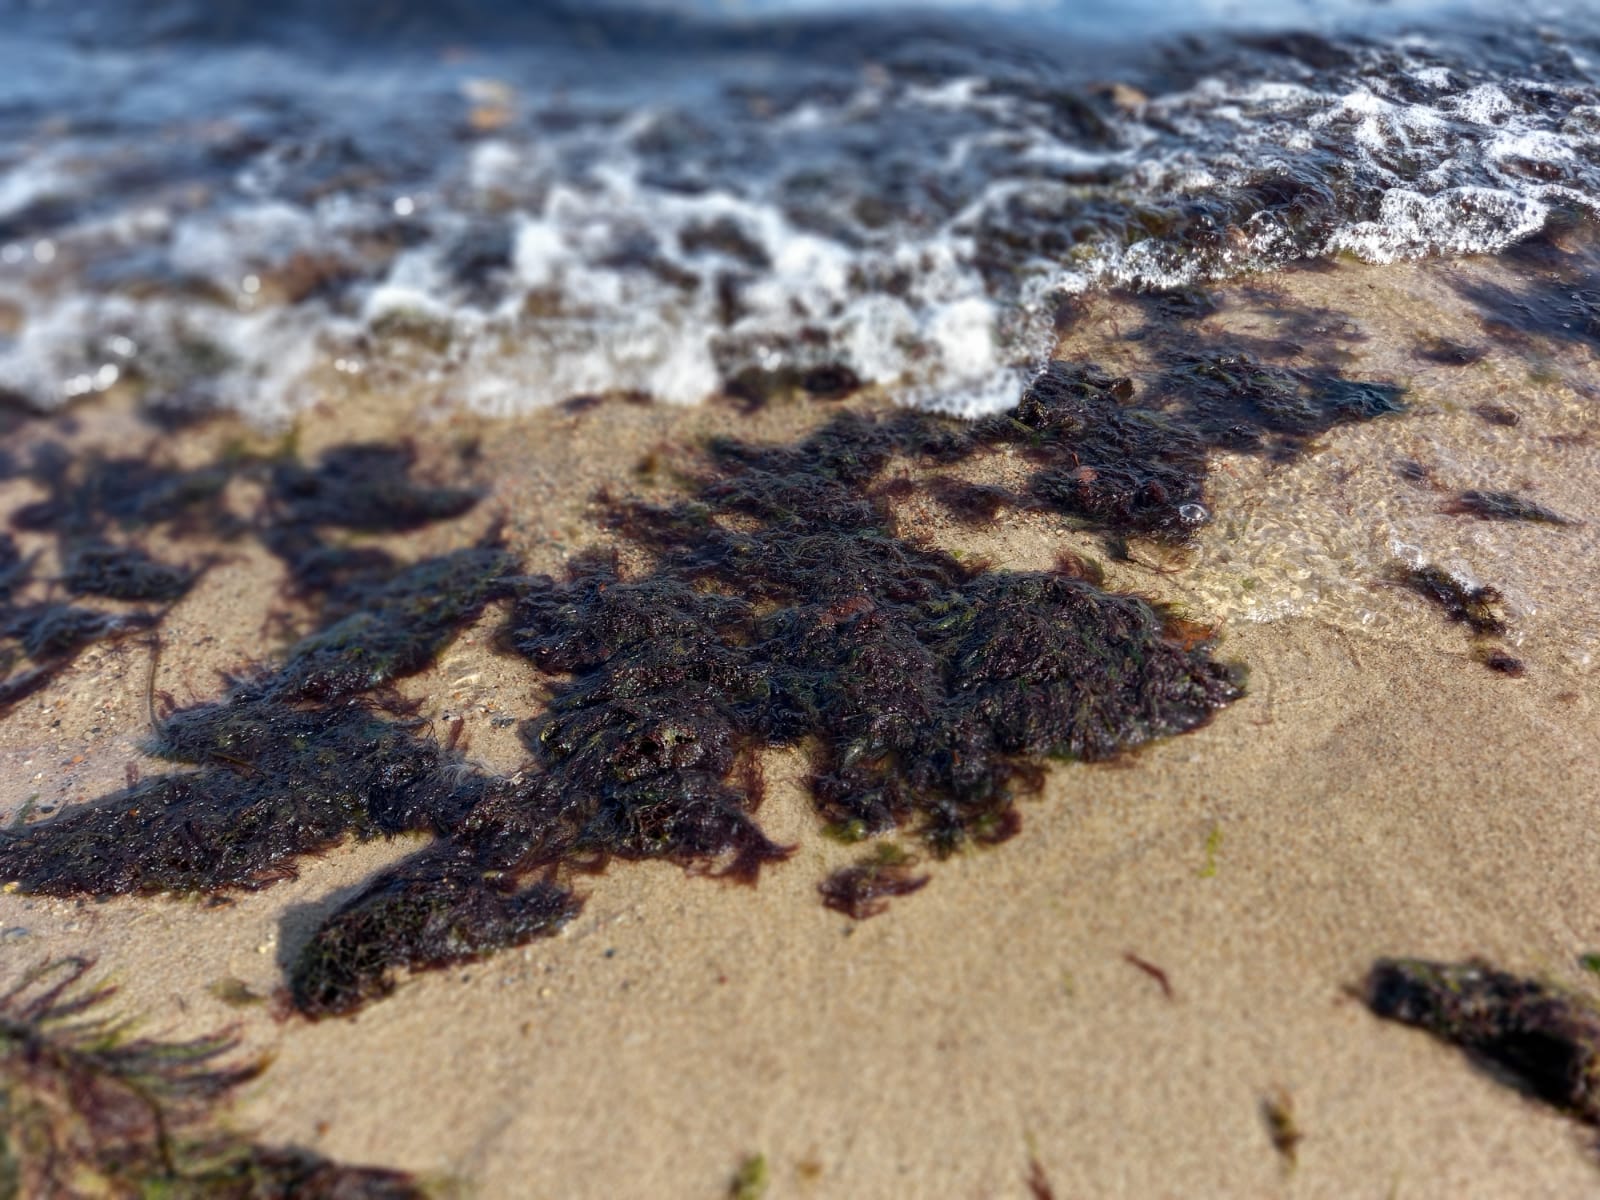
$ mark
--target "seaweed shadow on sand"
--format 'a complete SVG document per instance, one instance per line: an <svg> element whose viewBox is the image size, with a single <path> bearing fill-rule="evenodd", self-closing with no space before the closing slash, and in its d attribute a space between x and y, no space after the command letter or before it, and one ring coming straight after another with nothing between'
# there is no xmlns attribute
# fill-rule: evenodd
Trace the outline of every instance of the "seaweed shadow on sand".
<svg viewBox="0 0 1600 1200"><path fill-rule="evenodd" d="M628 572L615 551L575 555L564 578L528 577L493 539L404 569L305 550L296 557L324 596L324 625L290 650L277 669L235 680L220 700L169 714L157 730L154 752L190 766L40 824L0 834L0 876L35 894L102 895L263 887L344 838L420 833L432 841L337 906L300 947L287 971L293 1004L311 1018L350 1012L393 990L398 970L445 966L556 931L579 909L572 878L616 860L661 859L742 882L789 855L758 824L763 750L799 746L811 762L807 785L821 823L846 841L903 828L934 857L1011 838L1020 826L1016 798L1038 787L1049 760L1100 761L1155 738L1192 730L1241 693L1241 671L1215 661L1195 626L1140 598L1102 591L1091 566L1068 556L1046 571L999 571L961 560L897 531L891 466L940 468L1014 447L1035 465L1026 489L999 502L1050 509L1106 536L1182 540L1203 517L1205 451L1223 444L1286 457L1328 425L1396 410L1397 390L1223 356L1190 356L1136 402L1131 384L1088 368L1053 363L1010 413L971 424L905 411L872 417L846 411L791 445L712 442L698 474L674 503L604 499L608 522L643 566ZM490 776L429 736L387 685L422 668L493 602L508 608L500 641L551 679L549 703L521 728L530 761L513 776ZM823 900L858 917L923 884L909 859L877 855L823 883ZM300 501L287 501L290 532L308 528Z"/></svg>
<svg viewBox="0 0 1600 1200"><path fill-rule="evenodd" d="M91 964L82 959L61 959L35 966L0 995L0 1196L61 1200L87 1196L156 1196L213 1200L419 1200L425 1193L410 1177L397 1171L340 1165L304 1149L261 1145L228 1130L217 1120L232 1094L263 1072L265 1060L240 1060L237 1040L230 1032L178 1042L135 1038L127 1025L102 1014L115 988L84 983Z"/></svg>

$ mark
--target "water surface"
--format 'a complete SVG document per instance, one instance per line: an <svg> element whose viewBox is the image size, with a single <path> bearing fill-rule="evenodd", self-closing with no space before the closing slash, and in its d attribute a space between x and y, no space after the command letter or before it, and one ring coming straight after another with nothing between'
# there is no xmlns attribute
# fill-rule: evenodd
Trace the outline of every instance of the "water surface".
<svg viewBox="0 0 1600 1200"><path fill-rule="evenodd" d="M357 374L403 351L407 372L463 407L512 413L582 394L626 392L692 404L747 375L839 369L908 401L970 413L1008 407L1050 347L1066 299L1109 284L1165 289L1342 253L1373 261L1500 250L1544 227L1553 211L1592 212L1600 195L1600 112L1593 15L1563 8L1464 3L1234 5L1016 3L981 12L960 4L692 3L533 8L462 0L428 5L92 5L10 4L0 63L0 387L41 408L118 385L159 392L168 407L226 406L270 422L309 402L318 370Z"/></svg>

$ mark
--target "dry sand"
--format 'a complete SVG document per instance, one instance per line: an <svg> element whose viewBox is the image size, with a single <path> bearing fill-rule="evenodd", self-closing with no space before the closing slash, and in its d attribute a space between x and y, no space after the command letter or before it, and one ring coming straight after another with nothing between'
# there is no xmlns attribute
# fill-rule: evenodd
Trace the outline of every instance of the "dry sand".
<svg viewBox="0 0 1600 1200"><path fill-rule="evenodd" d="M1054 769L1011 843L932 866L932 885L858 925L820 907L815 884L848 853L818 838L796 755L770 757L764 825L800 850L751 889L688 876L672 866L621 864L583 884L588 906L562 935L464 968L417 977L354 1019L309 1024L227 1006L207 988L230 976L266 995L314 921L410 844L350 846L303 864L298 878L224 904L140 898L93 905L0 894L0 971L66 952L94 954L148 1032L190 1034L238 1021L247 1045L276 1057L235 1115L268 1141L295 1142L341 1159L405 1167L483 1197L717 1197L747 1155L766 1156L773 1197L1025 1197L1033 1158L1058 1196L1569 1196L1600 1190L1591 1134L1417 1032L1375 1020L1348 992L1378 955L1473 956L1594 992L1574 956L1600 946L1600 832L1592 812L1600 729L1593 657L1600 652L1600 458L1591 355L1579 345L1500 346L1470 368L1419 363L1410 352L1421 333L1487 344L1449 283L1510 267L1469 262L1285 276L1238 285L1207 329L1307 335L1293 312L1326 305L1347 372L1406 383L1418 412L1330 434L1298 464L1220 463L1213 485L1216 520L1171 574L1122 564L1111 581L1223 621L1222 655L1250 665L1252 693L1203 729L1105 766ZM409 427L426 451L478 433L496 494L476 524L501 509L534 570L595 539L585 497L657 447L718 427L775 438L819 414L782 406L756 417L614 405L495 424L333 391L299 430L304 446ZM119 787L146 726L150 652L134 640L92 651L0 726L0 820ZM157 682L182 699L215 694L217 674L270 651L276 566L246 554L213 571L168 620ZM525 664L490 653L493 613L431 672L405 686L440 723L463 715L474 755L500 769L517 761L514 731L493 718L532 712L542 683ZM1473 573L1507 592L1523 679L1486 671L1463 633L1413 595L1376 582L1396 555L1415 555ZM1396 458L1424 460L1451 488L1516 487L1587 524L1567 529L1478 523L1439 513L1440 494L1407 489L1392 473ZM1078 538L1049 517L1019 518L983 536L952 529L932 507L902 510L905 527L1012 567L1041 566ZM1119 340L1134 311L1105 299L1078 317L1062 351L1137 373L1139 345ZM1293 1167L1272 1148L1262 1104L1287 1097L1303 1137ZM121 416L80 415L83 439L117 441ZM1515 430L1488 425L1471 409L1489 400L1519 409ZM419 555L453 536L437 530L409 541ZM1160 965L1172 994L1126 958Z"/></svg>

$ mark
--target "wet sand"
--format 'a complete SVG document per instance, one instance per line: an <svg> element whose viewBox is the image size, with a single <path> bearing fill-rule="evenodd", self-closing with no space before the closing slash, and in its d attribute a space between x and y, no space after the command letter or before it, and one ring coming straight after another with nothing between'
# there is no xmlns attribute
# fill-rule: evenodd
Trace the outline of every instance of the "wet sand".
<svg viewBox="0 0 1600 1200"><path fill-rule="evenodd" d="M1593 678L1600 472L1586 343L1491 340L1451 283L1517 273L1515 262L1470 261L1275 276L1232 285L1204 332L1286 336L1356 376L1406 384L1413 413L1329 432L1297 463L1225 458L1212 475L1213 519L1190 554L1111 565L1108 586L1183 603L1194 619L1222 621L1220 655L1251 667L1251 693L1204 728L1105 765L1054 768L1010 843L931 866L931 886L860 924L821 908L815 885L853 853L819 838L796 755L769 755L763 826L800 849L751 888L688 876L674 866L621 864L581 883L588 905L563 934L464 968L415 977L355 1018L311 1024L225 1004L207 989L230 976L267 996L314 921L414 842L346 847L301 865L299 878L222 904L154 898L83 904L0 894L0 957L18 967L52 954L92 953L148 1033L193 1034L238 1021L247 1046L275 1056L235 1116L269 1141L299 1143L339 1159L396 1166L487 1196L718 1196L747 1155L765 1155L775 1196L1026 1196L1032 1158L1059 1195L1577 1195L1600 1183L1585 1131L1417 1032L1375 1020L1348 992L1377 956L1484 957L1594 993L1575 956L1600 946L1599 838L1589 811L1600 730ZM470 519L407 539L408 555L446 547L505 512L509 543L540 571L597 538L587 497L600 485L637 486L643 456L714 429L776 439L826 415L817 406L777 406L755 416L615 404L500 423L438 415L429 396L399 401L332 389L298 427L302 447L406 431L428 456L476 433L494 496ZM0 725L0 819L118 788L148 724L150 651L134 639L94 649ZM246 552L208 575L165 623L156 684L184 701L216 694L218 675L270 650L278 567ZM464 716L473 756L500 770L519 761L515 730L494 720L534 712L541 681L525 663L492 654L493 611L433 669L401 686L441 728ZM1486 670L1466 633L1417 597L1380 581L1399 544L1505 591L1521 679ZM1086 538L1039 514L973 533L914 498L899 511L903 528L1009 567L1039 567ZM1438 511L1450 492L1410 487L1392 469L1403 458L1426 463L1450 489L1513 487L1584 523L1569 528L1481 523ZM1108 298L1077 315L1060 352L1137 374L1148 365L1134 307ZM1292 1168L1272 1147L1262 1104L1287 1095L1303 1138ZM1413 356L1423 336L1486 346L1481 363L1447 368ZM1491 426L1472 410L1484 402L1517 408L1516 428ZM116 441L117 426L84 409L80 437ZM1171 997L1128 954L1165 971Z"/></svg>

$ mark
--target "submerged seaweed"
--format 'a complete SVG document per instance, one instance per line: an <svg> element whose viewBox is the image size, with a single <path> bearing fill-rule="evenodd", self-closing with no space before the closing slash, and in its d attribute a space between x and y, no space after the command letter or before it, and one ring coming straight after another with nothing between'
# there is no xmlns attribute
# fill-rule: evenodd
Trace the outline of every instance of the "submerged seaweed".
<svg viewBox="0 0 1600 1200"><path fill-rule="evenodd" d="M1565 236L1582 217L1562 212L1553 219L1551 227L1507 252L1506 259L1523 269L1521 282L1513 286L1484 281L1462 281L1455 286L1459 294L1479 309L1485 333L1518 349L1536 343L1569 343L1592 350L1600 349L1600 265L1591 249L1568 249Z"/></svg>
<svg viewBox="0 0 1600 1200"><path fill-rule="evenodd" d="M1515 428L1520 422L1521 418L1516 411L1502 405L1483 403L1473 406L1473 412L1487 424L1503 428Z"/></svg>
<svg viewBox="0 0 1600 1200"><path fill-rule="evenodd" d="M1459 343L1439 337L1432 337L1419 342L1414 351L1417 357L1425 361L1448 366L1468 366L1481 361L1487 354L1487 348Z"/></svg>
<svg viewBox="0 0 1600 1200"><path fill-rule="evenodd" d="M1364 1000L1376 1015L1419 1027L1511 1073L1536 1095L1591 1124L1600 1124L1600 1011L1588 1000L1548 984L1503 972L1480 960L1452 964L1412 959L1383 959L1375 963L1363 987Z"/></svg>
<svg viewBox="0 0 1600 1200"><path fill-rule="evenodd" d="M1443 511L1453 515L1465 515L1491 521L1539 523L1563 526L1572 525L1573 521L1547 508L1514 493L1499 491L1474 491L1463 492L1444 506Z"/></svg>
<svg viewBox="0 0 1600 1200"><path fill-rule="evenodd" d="M1438 566L1398 566L1393 574L1396 581L1433 603L1453 622L1467 625L1476 634L1500 634L1506 632L1507 624L1501 608L1503 597L1494 587L1469 585Z"/></svg>
<svg viewBox="0 0 1600 1200"><path fill-rule="evenodd" d="M1312 437L1339 425L1403 411L1400 388L1390 384L1346 380L1336 372L1267 365L1245 351L1196 351L1181 341L1156 379L1137 397L1131 380L1110 377L1092 367L1053 361L1034 381L1015 410L978 423L971 436L980 444L1022 446L1041 463L1028 484L1031 500L1096 528L1119 534L1182 540L1209 517L1205 492L1210 455L1219 450L1264 454L1284 460L1304 451ZM957 495L957 509L970 499Z"/></svg>
<svg viewBox="0 0 1600 1200"><path fill-rule="evenodd" d="M92 1196L127 1198L162 1196L195 1200L406 1200L423 1196L417 1184L401 1172L338 1165L304 1149L258 1145L224 1130L215 1118L232 1093L261 1072L263 1062L237 1060L238 1041L227 1033L176 1043L130 1037L126 1025L98 1014L115 989L84 986L89 963L68 958L29 970L0 1000L0 1196L52 1200Z"/></svg>

